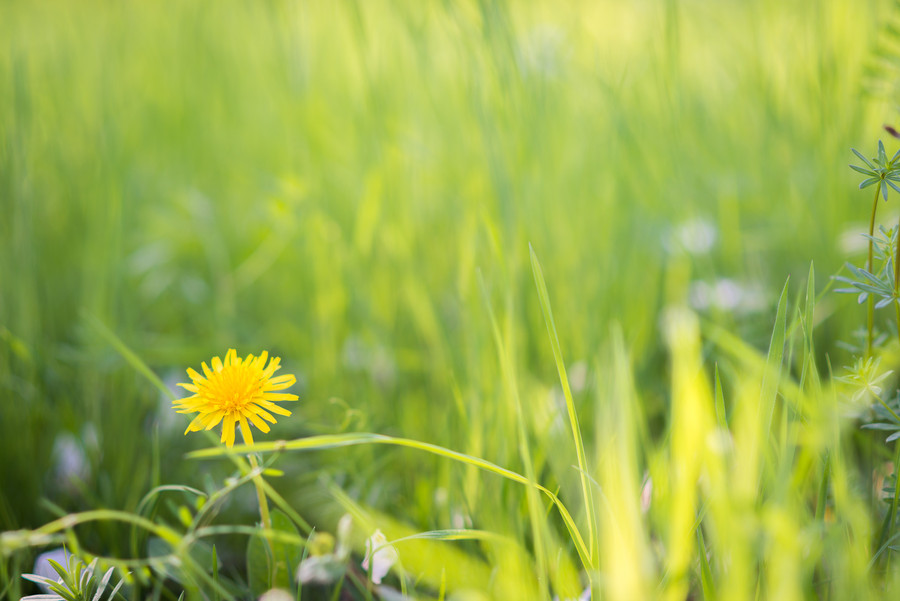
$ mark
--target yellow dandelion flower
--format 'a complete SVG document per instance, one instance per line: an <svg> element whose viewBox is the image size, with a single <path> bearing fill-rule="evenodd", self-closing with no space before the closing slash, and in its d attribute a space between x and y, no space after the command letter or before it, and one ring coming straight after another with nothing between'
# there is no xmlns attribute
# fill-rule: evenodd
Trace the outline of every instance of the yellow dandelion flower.
<svg viewBox="0 0 900 601"><path fill-rule="evenodd" d="M292 394L275 392L289 387L297 381L293 375L272 376L280 367L280 357L274 357L265 366L268 354L265 350L258 358L251 354L244 359L239 358L234 349L228 349L224 362L217 356L211 360L212 369L202 362L203 375L190 368L186 370L193 383L178 383L193 395L172 402L178 413L198 413L184 432L208 430L223 422L221 441L231 448L235 439L235 425L239 424L246 444L252 444L253 440L248 421L263 432L269 432L270 428L266 422L277 423L272 413L289 417L291 412L277 405L273 401L298 401L298 396Z"/></svg>

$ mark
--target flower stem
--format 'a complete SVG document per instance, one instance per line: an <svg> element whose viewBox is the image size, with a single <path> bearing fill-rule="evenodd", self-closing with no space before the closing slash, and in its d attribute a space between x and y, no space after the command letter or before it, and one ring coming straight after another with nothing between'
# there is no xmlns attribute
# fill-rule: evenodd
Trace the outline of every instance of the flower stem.
<svg viewBox="0 0 900 601"><path fill-rule="evenodd" d="M871 274L873 269L873 241L875 222L879 196L881 192L882 182L879 182L876 188L869 225L868 257L866 270ZM873 335L874 327L874 298L871 294L868 296L867 309L867 324L866 347L866 358L870 357L872 352Z"/></svg>
<svg viewBox="0 0 900 601"><path fill-rule="evenodd" d="M262 475L258 474L253 476L252 480L256 489L261 519L263 528L267 529L271 529L271 520L266 495L263 486ZM256 456L250 453L249 460L252 469L256 470L260 467ZM253 444L247 438L242 429L241 433L244 440L245 444Z"/></svg>
<svg viewBox="0 0 900 601"><path fill-rule="evenodd" d="M898 476L898 469L900 469L900 440L896 444L897 453L894 464L894 490L889 511L889 514L883 527L880 539L880 544L884 544L888 539L896 521L896 516L898 509L898 500L900 500L900 486L897 485L900 480L900 476ZM889 569L891 553L886 553L886 565Z"/></svg>
<svg viewBox="0 0 900 601"><path fill-rule="evenodd" d="M897 299L900 298L900 275L900 220L898 220L897 241L893 259L894 273L894 292L896 316L898 332L898 341L900 341L900 300Z"/></svg>

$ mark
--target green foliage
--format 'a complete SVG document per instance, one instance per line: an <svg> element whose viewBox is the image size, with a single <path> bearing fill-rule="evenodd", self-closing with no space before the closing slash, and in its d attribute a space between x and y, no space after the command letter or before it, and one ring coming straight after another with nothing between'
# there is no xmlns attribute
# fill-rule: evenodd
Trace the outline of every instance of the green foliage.
<svg viewBox="0 0 900 601"><path fill-rule="evenodd" d="M97 567L98 559L94 559L89 565L85 565L80 559L71 555L67 555L67 565L63 566L52 560L48 560L49 564L57 573L59 577L55 579L34 574L22 574L23 578L44 586L49 592L45 595L34 595L23 599L41 600L58 599L65 601L112 601L126 580L120 580L107 594L107 588L116 568L110 567L99 579L95 573Z"/></svg>
<svg viewBox="0 0 900 601"><path fill-rule="evenodd" d="M868 238L869 250L865 269L847 265L853 277L838 276L834 279L850 284L851 288L838 289L838 292L860 292L859 302L868 301L867 340L865 352L858 355L853 366L847 368L847 374L835 380L850 385L851 402L873 403L868 415L862 416L862 429L886 431L890 434L883 441L887 444L900 439L900 391L889 386L890 393L884 389L883 384L891 374L892 370L882 372L879 365L887 349L885 340L880 339L875 346L874 310L890 306L895 308L897 334L900 341L900 236L900 223L890 231L880 225L880 237L873 236L879 192L887 202L887 187L900 191L895 182L900 178L900 169L894 165L900 155L900 150L888 161L883 143L879 140L877 156L870 162L857 151L853 151L869 168L850 165L852 169L867 177L860 185L860 189L876 184L875 203L872 208ZM885 500L888 506L883 516L879 536L874 542L878 548L870 562L870 566L876 564L890 566L891 553L900 549L889 544L899 533L895 533L898 523L897 515L900 502L900 488L896 484L900 467L900 441L896 445L896 458L892 466L893 474L886 477L882 486L875 491L876 496ZM880 272L874 269L875 257L883 264ZM895 129L887 127L889 133L896 134Z"/></svg>
<svg viewBox="0 0 900 601"><path fill-rule="evenodd" d="M0 525L0 596L32 586L20 577L35 550L58 543L132 575L121 592L133 599L249 599L277 588L301 599L460 598L470 591L500 599L601 598L888 598L898 593L895 455L897 354L890 306L896 306L898 228L883 226L872 209L868 262L836 243L862 216L848 171L835 169L885 121L884 106L856 100L866 61L890 53L859 41L895 37L885 2L765 3L572 3L463 0L459 2L215 2L114 3L37 0L0 7ZM220 449L216 436L187 438L169 403L186 367L229 348L275 351L297 377L298 410L250 448ZM821 274L850 261L840 285L873 308L858 357L838 347L861 322L852 304L816 288L812 258ZM879 207L900 185L895 161L882 145L856 167ZM379 529L400 557L379 585L360 567L365 548ZM259 527L254 482L272 507L270 527ZM830 363L852 367L832 377Z"/></svg>

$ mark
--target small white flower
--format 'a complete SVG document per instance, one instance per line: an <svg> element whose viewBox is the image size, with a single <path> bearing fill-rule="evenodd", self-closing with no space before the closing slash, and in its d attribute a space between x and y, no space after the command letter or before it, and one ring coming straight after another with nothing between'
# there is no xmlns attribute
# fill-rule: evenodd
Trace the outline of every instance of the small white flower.
<svg viewBox="0 0 900 601"><path fill-rule="evenodd" d="M866 251L868 244L868 239L863 235L866 225L859 223L853 223L840 233L838 239L838 245L843 255L849 255L860 254Z"/></svg>
<svg viewBox="0 0 900 601"><path fill-rule="evenodd" d="M718 237L718 229L710 220L703 218L696 218L684 222L672 228L664 242L664 246L670 253L685 252L691 255L702 255L708 253L714 245Z"/></svg>
<svg viewBox="0 0 900 601"><path fill-rule="evenodd" d="M516 51L516 57L518 65L523 74L527 76L548 79L554 79L562 73L570 53L565 31L557 26L550 24L542 24L533 28L519 41Z"/></svg>
<svg viewBox="0 0 900 601"><path fill-rule="evenodd" d="M712 309L743 314L758 312L766 307L766 297L761 286L754 283L743 283L727 278L721 278L711 284L701 281L692 282L689 292L689 303L695 310L702 311Z"/></svg>
<svg viewBox="0 0 900 601"><path fill-rule="evenodd" d="M361 567L367 572L370 572L373 583L380 584L383 578L385 577L399 557L395 548L387 544L387 540L384 534L380 530L376 530L373 534L366 542L366 555Z"/></svg>
<svg viewBox="0 0 900 601"><path fill-rule="evenodd" d="M293 601L294 599L293 595L288 591L283 589L274 588L267 591L260 596L258 601Z"/></svg>
<svg viewBox="0 0 900 601"><path fill-rule="evenodd" d="M55 439L53 448L54 466L54 476L57 482L64 488L70 490L76 490L78 482L87 480L90 476L90 467L87 456L80 440L70 433L62 433Z"/></svg>

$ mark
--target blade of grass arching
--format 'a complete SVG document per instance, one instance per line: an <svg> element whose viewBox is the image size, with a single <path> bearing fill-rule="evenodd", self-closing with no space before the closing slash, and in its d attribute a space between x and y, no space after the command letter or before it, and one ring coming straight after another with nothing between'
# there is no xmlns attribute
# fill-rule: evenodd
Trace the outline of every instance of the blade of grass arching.
<svg viewBox="0 0 900 601"><path fill-rule="evenodd" d="M94 522L120 522L137 525L158 537L173 547L177 547L181 539L179 533L166 526L157 524L141 517L125 511L101 509L69 514L45 524L33 530L21 530L8 532L0 534L0 558L5 557L17 551L32 547L45 545L48 538L54 535L69 532L77 526Z"/></svg>
<svg viewBox="0 0 900 601"><path fill-rule="evenodd" d="M518 473L499 466L486 460L468 455L429 443L372 433L348 433L350 434L321 435L287 441L262 442L251 445L235 445L230 449L226 447L218 446L187 453L188 458L200 459L252 453L323 450L370 444L377 445L389 445L410 448L454 460L460 463L473 466L527 486L533 486L546 495L557 509L571 537L585 569L592 569L591 556L578 528L568 510L558 497L550 490Z"/></svg>
<svg viewBox="0 0 900 601"><path fill-rule="evenodd" d="M532 457L528 442L520 396L508 345L504 343L482 275L479 270L478 279L484 302L487 309L502 375L506 390L512 399L516 410L516 416L519 454L523 462L526 478L533 482L537 481L534 470ZM542 518L542 506L536 490L529 486L526 490L528 505L528 512L533 537L535 558L540 581L549 586L550 582L545 543L544 522Z"/></svg>
<svg viewBox="0 0 900 601"><path fill-rule="evenodd" d="M900 539L900 532L896 533L884 542L873 555L867 566L870 571L878 562L882 554L887 550L894 549L893 545L891 544Z"/></svg>
<svg viewBox="0 0 900 601"><path fill-rule="evenodd" d="M702 529L699 525L696 530L698 539L698 545L701 573L701 585L703 592L703 596L705 600L717 599L715 584L708 558L708 553L702 531Z"/></svg>
<svg viewBox="0 0 900 601"><path fill-rule="evenodd" d="M565 399L577 456L578 467L581 473L581 483L588 530L589 548L588 553L593 567L596 563L595 550L595 510L592 492L589 480L587 476L588 472L583 442L577 415L563 359L547 290L541 266L533 249L529 243L530 256L533 274L553 353Z"/></svg>
<svg viewBox="0 0 900 601"><path fill-rule="evenodd" d="M458 541L467 540L482 540L507 541L506 537L500 535L489 531L470 529L442 529L422 532L392 540L375 548L372 552L373 554L383 548L390 547L402 542L416 540Z"/></svg>

